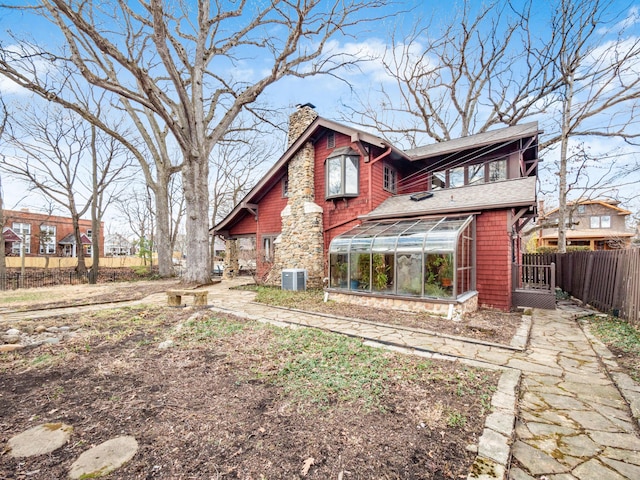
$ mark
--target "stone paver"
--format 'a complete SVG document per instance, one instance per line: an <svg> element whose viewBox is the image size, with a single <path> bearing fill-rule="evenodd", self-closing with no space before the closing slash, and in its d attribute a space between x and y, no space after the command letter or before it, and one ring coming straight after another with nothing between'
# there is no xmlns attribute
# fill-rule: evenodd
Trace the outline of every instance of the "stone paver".
<svg viewBox="0 0 640 480"><path fill-rule="evenodd" d="M96 478L107 475L121 466L133 458L137 452L138 448L138 444L135 438L131 436L121 436L109 440L86 451L70 466L69 476L71 479L92 478Z"/></svg>
<svg viewBox="0 0 640 480"><path fill-rule="evenodd" d="M69 439L73 430L72 426L61 423L47 423L29 429L9 439L7 446L8 454L17 458L41 455L53 452L64 445Z"/></svg>
<svg viewBox="0 0 640 480"><path fill-rule="evenodd" d="M455 359L469 364L503 371L499 386L492 399L493 413L488 416L478 446L478 456L468 478L523 480L544 478L548 480L640 479L640 438L638 434L638 418L640 414L640 386L617 368L614 356L586 330L581 328L576 318L590 312L568 302L561 302L557 311L534 310L533 316L523 316L523 323L509 347L443 335L418 329L382 325L370 322L284 309L253 303L254 292L228 289L245 281L238 279L209 287L209 308L214 311L225 312L262 322L294 327L306 326L362 338L368 344L431 358ZM25 318L101 309L105 305L41 312L5 313L4 323L14 315ZM134 303L167 303L165 294L156 294Z"/></svg>

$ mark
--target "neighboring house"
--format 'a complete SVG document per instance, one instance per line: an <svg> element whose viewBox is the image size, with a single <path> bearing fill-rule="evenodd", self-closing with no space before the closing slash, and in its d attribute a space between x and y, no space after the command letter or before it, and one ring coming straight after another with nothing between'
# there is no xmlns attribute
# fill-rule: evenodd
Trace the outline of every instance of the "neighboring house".
<svg viewBox="0 0 640 480"><path fill-rule="evenodd" d="M133 255L135 251L133 243L121 235L116 233L117 234L109 234L105 236L104 247L104 256L124 256Z"/></svg>
<svg viewBox="0 0 640 480"><path fill-rule="evenodd" d="M10 255L12 252L13 244L22 240L11 228L7 227L3 227L3 231L2 231L4 243L5 251L5 255Z"/></svg>
<svg viewBox="0 0 640 480"><path fill-rule="evenodd" d="M284 154L232 212L212 230L226 239L252 238L257 246L257 275L267 283L278 284L284 269L305 269L309 286L326 286L330 298L357 303L442 312L474 310L479 305L508 310L512 307L512 263L520 257L522 227L536 215L537 142L539 131L536 123L506 128L406 151L401 150L374 135L317 116L312 105L306 104L291 115L288 147ZM238 269L234 242L228 242L225 264L232 270Z"/></svg>
<svg viewBox="0 0 640 480"><path fill-rule="evenodd" d="M598 199L569 202L567 206L570 213L567 223L568 227L566 233L567 247L587 247L591 250L606 250L626 248L630 245L634 232L626 228L627 219L631 212L620 207L618 201L607 199ZM548 212L540 212L537 226L541 227L538 234L538 247L557 247L558 241L558 209L556 208Z"/></svg>
<svg viewBox="0 0 640 480"><path fill-rule="evenodd" d="M8 242L12 245L7 250L7 254L17 256L21 255L22 241L24 237L24 254L29 257L48 256L67 256L76 257L78 252L73 232L72 218L30 212L28 209L18 211L8 210L3 210L5 229L9 229L19 239ZM91 239L92 231L91 221L80 219L79 224L82 236L82 242L85 255L91 255ZM101 232L99 242L101 251L103 250L104 240ZM9 241L6 237L5 244Z"/></svg>

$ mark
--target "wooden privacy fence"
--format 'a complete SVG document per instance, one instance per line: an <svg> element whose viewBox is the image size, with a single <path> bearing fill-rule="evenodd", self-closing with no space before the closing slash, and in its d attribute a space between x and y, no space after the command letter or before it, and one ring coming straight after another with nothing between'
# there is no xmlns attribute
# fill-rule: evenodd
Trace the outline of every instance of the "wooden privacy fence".
<svg viewBox="0 0 640 480"><path fill-rule="evenodd" d="M523 260L523 264L547 264L556 263L556 285L564 291L584 302L603 312L611 313L625 319L634 324L640 324L640 247L622 250L602 251L581 251L562 254L525 254Z"/></svg>

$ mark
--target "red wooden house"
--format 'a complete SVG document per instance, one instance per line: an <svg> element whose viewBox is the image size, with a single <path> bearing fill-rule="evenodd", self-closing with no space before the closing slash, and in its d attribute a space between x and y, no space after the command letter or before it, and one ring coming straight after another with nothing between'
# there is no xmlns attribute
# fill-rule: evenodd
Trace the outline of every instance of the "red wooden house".
<svg viewBox="0 0 640 480"><path fill-rule="evenodd" d="M539 131L536 123L515 126L406 151L400 150L379 137L317 116L312 105L306 104L291 115L289 145L284 154L232 212L214 228L214 233L230 240L251 236L257 246L257 273L265 282L279 284L282 270L305 270L309 286L324 286L332 299L365 304L446 313L471 311L479 305L507 310L511 308L512 263L520 256L522 227L536 215L537 142ZM234 255L232 250L226 259L228 267L233 265Z"/></svg>

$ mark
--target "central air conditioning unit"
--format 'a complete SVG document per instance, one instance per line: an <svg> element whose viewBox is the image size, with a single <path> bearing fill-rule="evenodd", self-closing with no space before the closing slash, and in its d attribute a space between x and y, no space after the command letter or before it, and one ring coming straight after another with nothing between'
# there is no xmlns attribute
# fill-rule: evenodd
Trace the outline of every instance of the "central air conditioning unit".
<svg viewBox="0 0 640 480"><path fill-rule="evenodd" d="M287 290L302 291L306 290L306 281L307 273L305 269L282 269L282 290Z"/></svg>

